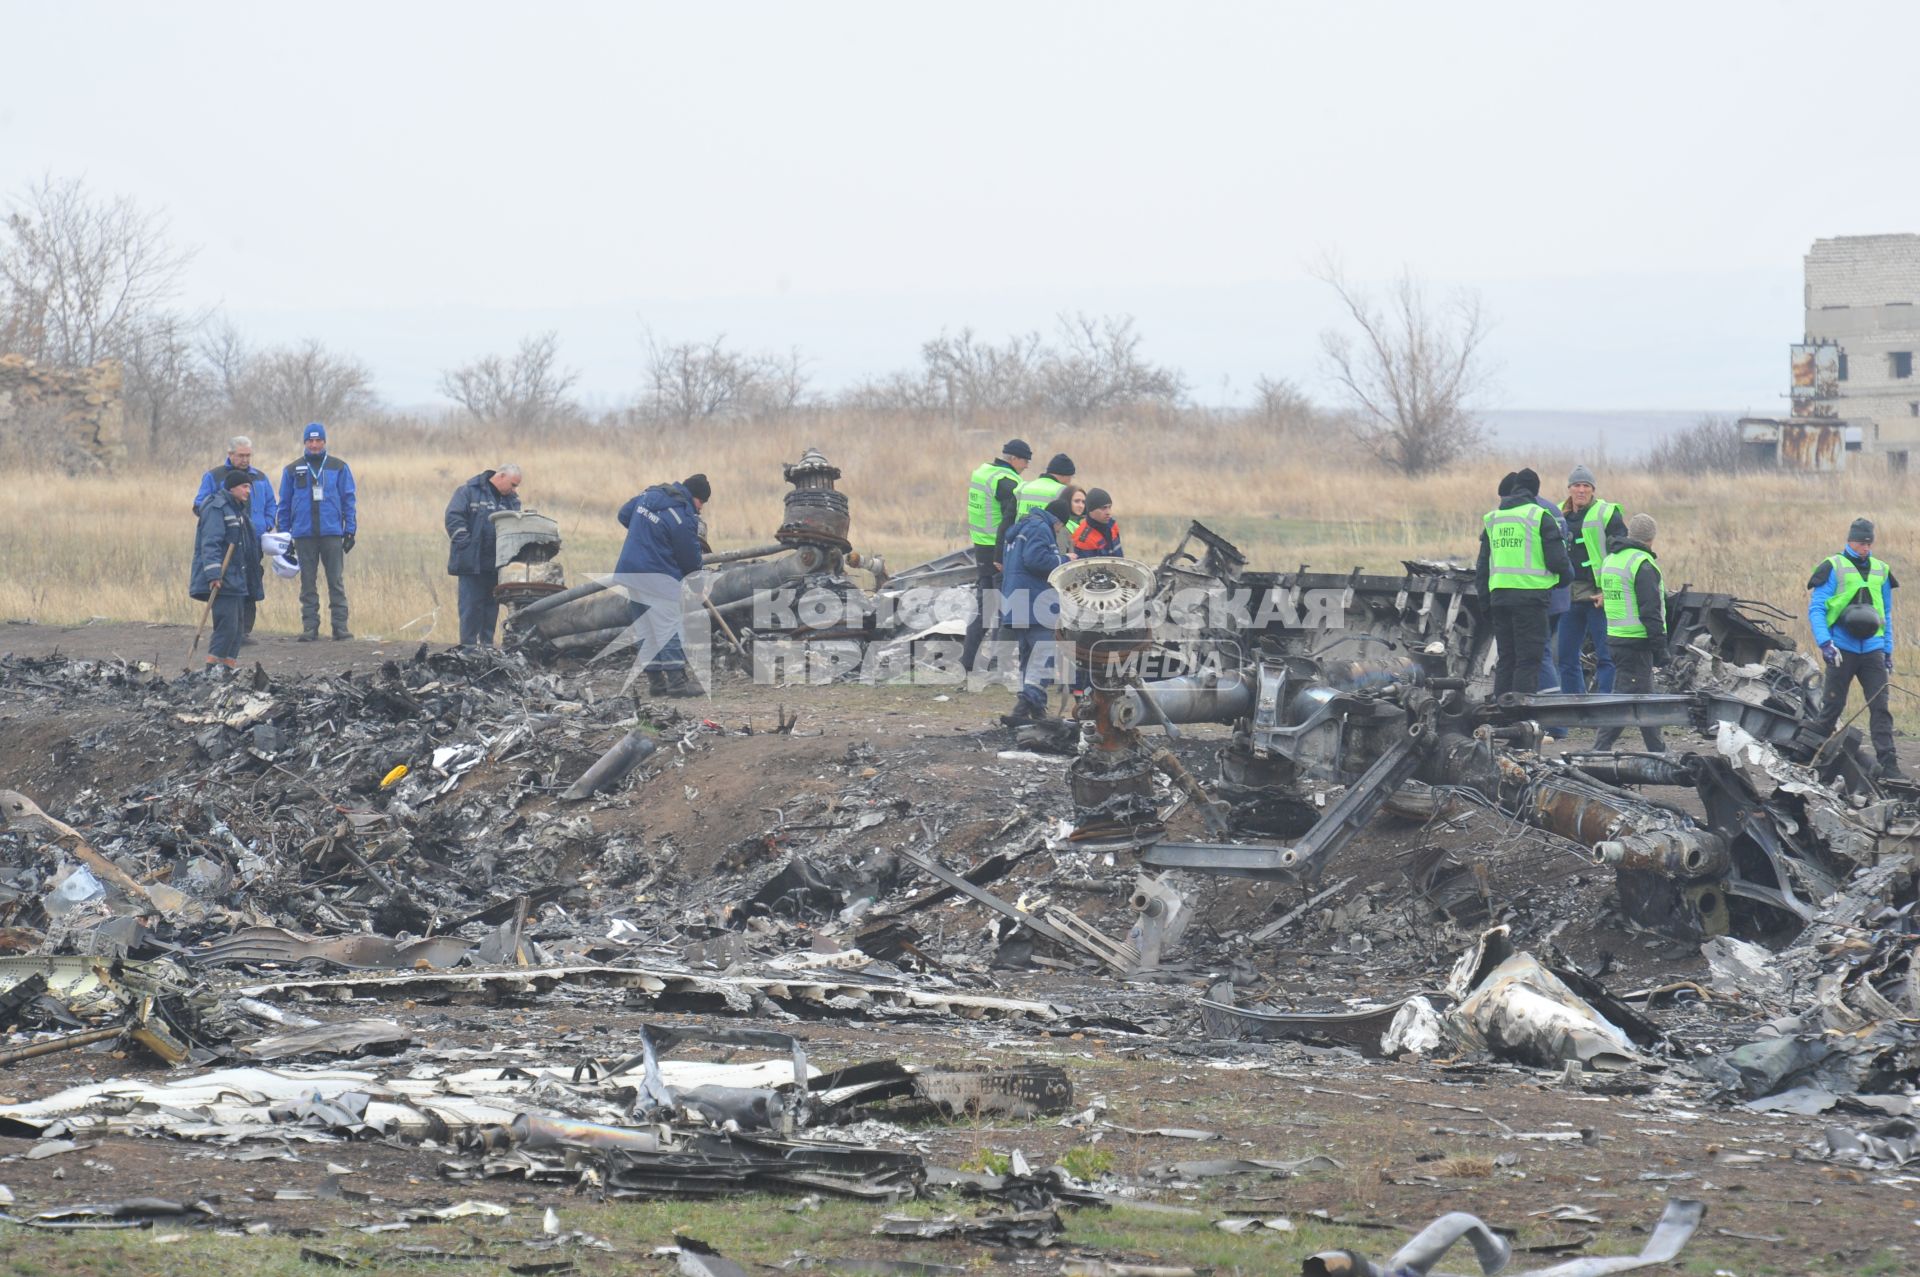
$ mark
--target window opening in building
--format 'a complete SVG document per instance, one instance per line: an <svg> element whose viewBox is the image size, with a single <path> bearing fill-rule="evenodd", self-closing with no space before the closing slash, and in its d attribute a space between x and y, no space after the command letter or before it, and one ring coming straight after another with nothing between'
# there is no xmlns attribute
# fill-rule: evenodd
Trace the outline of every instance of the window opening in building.
<svg viewBox="0 0 1920 1277"><path fill-rule="evenodd" d="M1913 354L1909 351L1896 351L1889 354L1892 377L1896 379L1906 379L1912 377L1913 365Z"/></svg>
<svg viewBox="0 0 1920 1277"><path fill-rule="evenodd" d="M1838 380L1843 381L1848 380L1849 373L1848 364L1848 355L1843 351L1838 354Z"/></svg>

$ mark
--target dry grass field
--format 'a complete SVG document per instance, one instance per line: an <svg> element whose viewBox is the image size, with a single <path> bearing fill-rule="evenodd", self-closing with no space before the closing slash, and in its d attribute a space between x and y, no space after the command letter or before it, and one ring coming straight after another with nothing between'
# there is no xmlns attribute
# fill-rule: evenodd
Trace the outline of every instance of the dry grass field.
<svg viewBox="0 0 1920 1277"><path fill-rule="evenodd" d="M766 541L780 519L781 463L816 445L845 471L856 546L901 567L961 545L965 476L1001 444L1004 432L826 416L671 434L645 429L584 428L553 438L515 438L467 430L346 424L332 429L333 450L353 465L359 489L360 533L347 571L357 634L451 641L456 631L440 515L454 487L479 469L512 458L525 468L525 503L560 519L571 574L611 568L622 537L613 512L646 484L705 471L716 493L707 513L716 550ZM1572 456L1496 455L1426 479L1410 480L1369 466L1341 439L1285 434L1245 422L1193 427L1144 424L1025 432L1041 460L1063 448L1076 459L1081 481L1111 490L1131 555L1154 562L1196 517L1247 549L1256 568L1392 569L1402 557L1469 556L1501 473L1531 463L1557 497ZM185 589L193 525L189 504L202 468L219 460L224 440L212 437L197 465L135 463L114 474L78 476L15 470L0 523L0 619L71 625L96 618L190 622L198 615ZM1842 476L1691 477L1599 466L1602 494L1661 520L1660 557L1672 587L1688 582L1802 611L1806 575L1817 560L1838 547L1850 518L1865 513L1879 522L1881 548L1898 569L1914 562L1913 480L1866 461ZM272 580L260 623L271 630L297 630L299 605L291 584ZM273 475L295 453L294 430L255 434L257 461Z"/></svg>

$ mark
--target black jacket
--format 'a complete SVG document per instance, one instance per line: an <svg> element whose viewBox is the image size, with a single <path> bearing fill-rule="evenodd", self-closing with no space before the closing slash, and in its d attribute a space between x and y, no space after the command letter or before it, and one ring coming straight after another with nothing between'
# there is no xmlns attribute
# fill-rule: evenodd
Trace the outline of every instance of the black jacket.
<svg viewBox="0 0 1920 1277"><path fill-rule="evenodd" d="M1610 644L1643 643L1657 651L1665 651L1668 641L1665 592L1657 572L1648 570L1648 565L1642 564L1635 576L1633 584L1638 613L1647 631L1646 639L1609 639ZM1657 560L1657 556L1646 543L1626 537L1609 539L1608 548L1609 554L1626 549L1641 549Z"/></svg>
<svg viewBox="0 0 1920 1277"><path fill-rule="evenodd" d="M1552 590L1503 590L1496 594L1489 590L1490 546L1484 527L1480 535L1475 577L1480 596L1491 606L1539 606L1545 609L1551 601ZM1558 519L1543 519L1543 556L1546 569L1557 574L1560 587L1572 584L1572 569ZM1536 492L1522 490L1501 497L1499 510L1538 505Z"/></svg>
<svg viewBox="0 0 1920 1277"><path fill-rule="evenodd" d="M489 575L496 571L495 557L496 537L490 515L497 510L517 510L522 507L517 493L501 495L491 483L495 470L484 470L456 489L445 512L444 523L451 542L447 570L450 575Z"/></svg>

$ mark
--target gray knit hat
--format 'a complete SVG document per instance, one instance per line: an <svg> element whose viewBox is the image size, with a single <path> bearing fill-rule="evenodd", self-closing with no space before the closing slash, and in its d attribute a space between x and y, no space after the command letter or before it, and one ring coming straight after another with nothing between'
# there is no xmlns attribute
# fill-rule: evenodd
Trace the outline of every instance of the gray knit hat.
<svg viewBox="0 0 1920 1277"><path fill-rule="evenodd" d="M1874 525L1871 520L1861 517L1854 520L1851 525L1847 537L1847 541L1871 543L1875 540L1875 532Z"/></svg>
<svg viewBox="0 0 1920 1277"><path fill-rule="evenodd" d="M1589 467L1584 464L1574 466L1569 475L1567 481L1569 487L1582 483L1592 486L1597 486L1597 482L1593 473Z"/></svg>
<svg viewBox="0 0 1920 1277"><path fill-rule="evenodd" d="M1628 538L1647 544L1651 544L1657 532L1657 524L1653 516L1645 513L1635 513L1628 521Z"/></svg>

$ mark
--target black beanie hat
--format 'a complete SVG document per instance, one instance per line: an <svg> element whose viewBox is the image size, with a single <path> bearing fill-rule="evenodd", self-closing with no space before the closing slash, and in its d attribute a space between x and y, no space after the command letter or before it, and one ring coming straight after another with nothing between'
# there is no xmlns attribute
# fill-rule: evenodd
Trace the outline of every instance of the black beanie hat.
<svg viewBox="0 0 1920 1277"><path fill-rule="evenodd" d="M1501 480L1497 492L1498 496L1504 498L1513 493L1517 479L1517 472L1508 472Z"/></svg>
<svg viewBox="0 0 1920 1277"><path fill-rule="evenodd" d="M1065 453L1055 454L1046 467L1045 473L1063 477L1073 476L1076 472L1074 463Z"/></svg>
<svg viewBox="0 0 1920 1277"><path fill-rule="evenodd" d="M1868 519L1861 517L1854 519L1850 526L1847 539L1853 541L1872 543L1875 539L1875 531L1874 524Z"/></svg>
<svg viewBox="0 0 1920 1277"><path fill-rule="evenodd" d="M1541 481L1536 471L1530 468L1524 468L1515 473L1515 491L1523 491L1538 494L1540 490Z"/></svg>
<svg viewBox="0 0 1920 1277"><path fill-rule="evenodd" d="M1085 508L1088 513L1103 507L1110 506L1112 502L1110 494L1104 489L1095 487L1087 490Z"/></svg>
<svg viewBox="0 0 1920 1277"><path fill-rule="evenodd" d="M703 473L697 473L684 480L682 485L692 497L704 503L711 499L711 488L707 476Z"/></svg>
<svg viewBox="0 0 1920 1277"><path fill-rule="evenodd" d="M252 476L248 470L237 468L230 468L224 482L224 487L229 491L249 485L253 482Z"/></svg>
<svg viewBox="0 0 1920 1277"><path fill-rule="evenodd" d="M1033 455L1031 447L1027 442L1021 439L1016 438L1008 441L1001 450L1002 456L1013 457L1030 461Z"/></svg>

